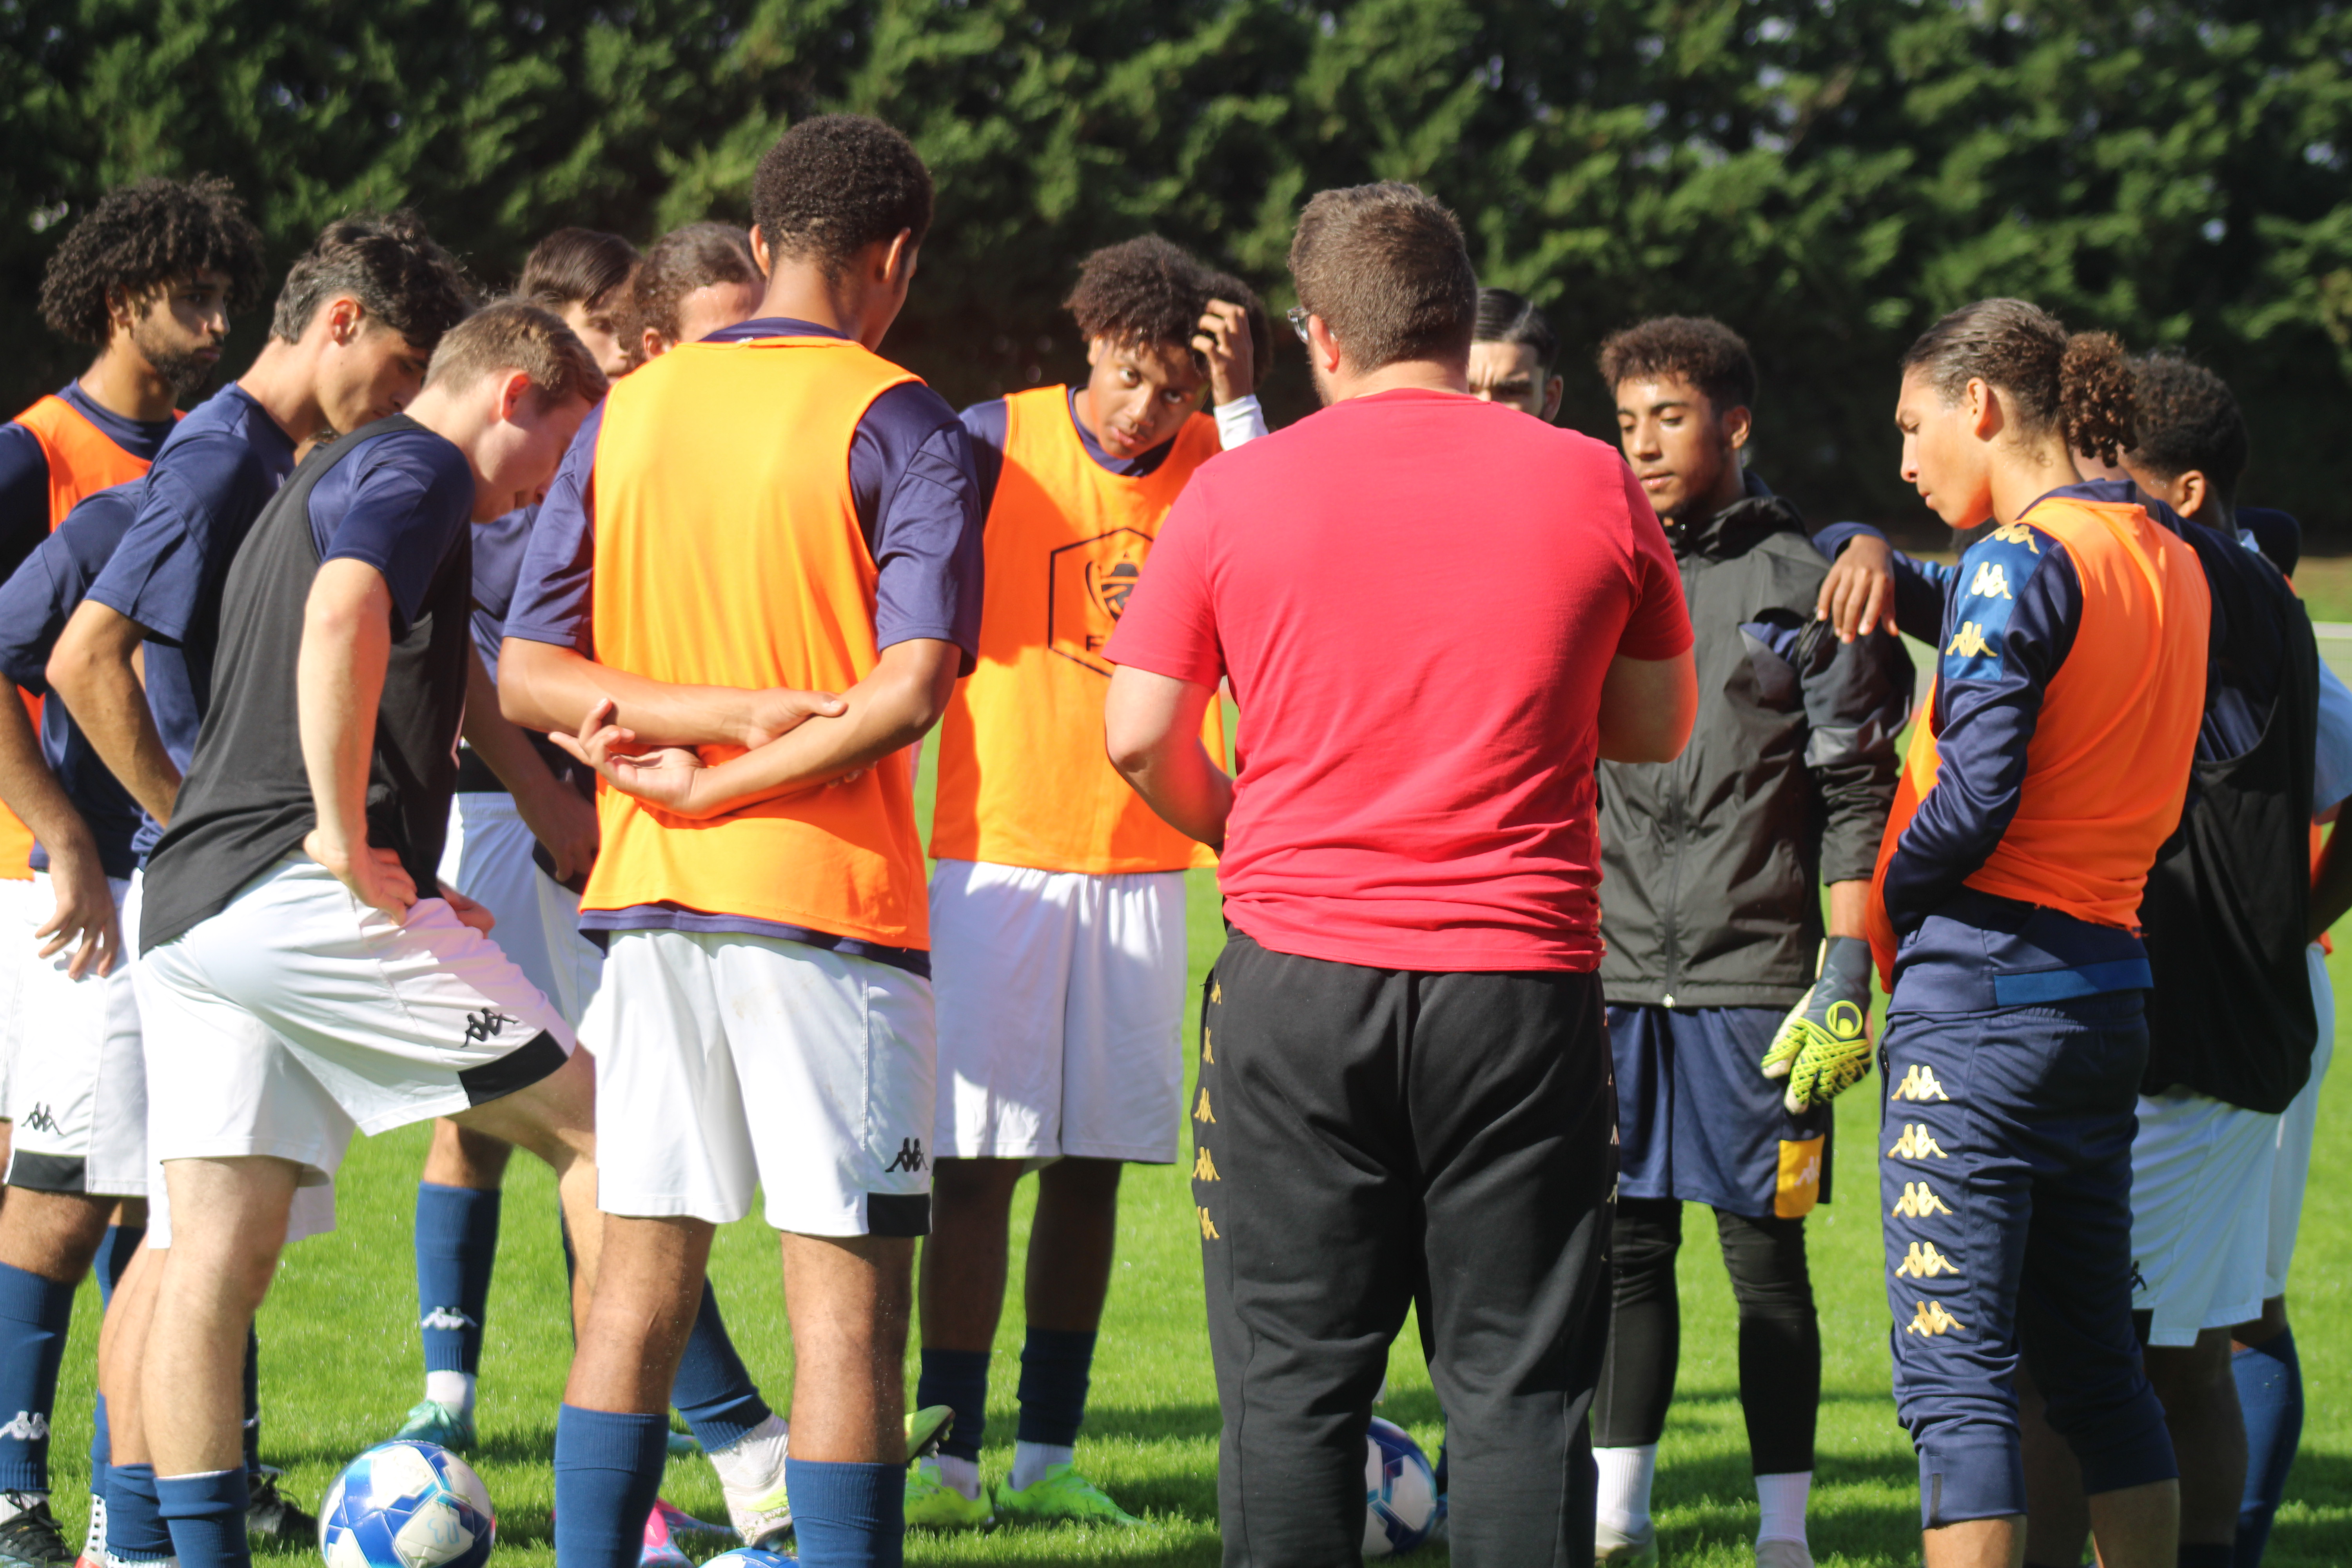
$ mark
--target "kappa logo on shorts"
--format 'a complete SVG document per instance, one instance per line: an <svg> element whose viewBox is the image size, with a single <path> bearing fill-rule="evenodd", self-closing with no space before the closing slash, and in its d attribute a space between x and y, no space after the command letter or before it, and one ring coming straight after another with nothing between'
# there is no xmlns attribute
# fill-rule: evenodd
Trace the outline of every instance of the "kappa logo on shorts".
<svg viewBox="0 0 2352 1568"><path fill-rule="evenodd" d="M1909 1245L1906 1257L1894 1271L1899 1276L1926 1279L1935 1278L1941 1273L1958 1275L1960 1271L1957 1265L1933 1245L1914 1242Z"/></svg>
<svg viewBox="0 0 2352 1568"><path fill-rule="evenodd" d="M1902 1134L1887 1152L1889 1157L1910 1160L1923 1160L1931 1157L1940 1159L1948 1158L1924 1124L1906 1123Z"/></svg>
<svg viewBox="0 0 2352 1568"><path fill-rule="evenodd" d="M30 1112L21 1121L25 1130L39 1132L55 1132L58 1131L58 1126L46 1103L37 1103Z"/></svg>
<svg viewBox="0 0 2352 1568"><path fill-rule="evenodd" d="M0 1438L28 1442L44 1441L50 1436L50 1426L47 1413L29 1413L20 1409L11 1420L0 1426Z"/></svg>
<svg viewBox="0 0 2352 1568"><path fill-rule="evenodd" d="M1215 1122L1207 1089L1204 1085L1200 1090L1199 1097L1193 1118L1198 1123L1212 1124Z"/></svg>
<svg viewBox="0 0 2352 1568"><path fill-rule="evenodd" d="M486 1043L500 1035L504 1026L520 1021L494 1009L487 1008L480 1011L468 1013L466 1037L468 1043Z"/></svg>
<svg viewBox="0 0 2352 1568"><path fill-rule="evenodd" d="M1903 1195L1889 1213L1892 1217L1925 1218L1936 1214L1950 1215L1953 1211L1932 1192L1927 1183L1905 1183Z"/></svg>
<svg viewBox="0 0 2352 1568"><path fill-rule="evenodd" d="M1198 1206L1197 1211L1198 1221L1202 1239L1208 1241L1223 1239L1214 1224L1206 1206Z"/></svg>
<svg viewBox="0 0 2352 1568"><path fill-rule="evenodd" d="M1929 1100L1948 1100L1949 1097L1938 1080L1932 1067L1923 1063L1914 1063L1908 1067L1904 1077L1891 1093L1890 1099L1922 1102Z"/></svg>
<svg viewBox="0 0 2352 1568"><path fill-rule="evenodd" d="M927 1161L919 1139L905 1138L896 1156L885 1168L886 1173L894 1172L919 1173L926 1168Z"/></svg>
<svg viewBox="0 0 2352 1568"><path fill-rule="evenodd" d="M1221 1180L1208 1148L1204 1145L1198 1150L1192 1179L1206 1182L1216 1182Z"/></svg>
<svg viewBox="0 0 2352 1568"><path fill-rule="evenodd" d="M453 1307L437 1306L419 1320L420 1330L458 1331L480 1327L478 1323L460 1310Z"/></svg>
<svg viewBox="0 0 2352 1568"><path fill-rule="evenodd" d="M1204 1026L1202 1033L1202 1060L1204 1065L1214 1065L1213 1047L1212 1032Z"/></svg>
<svg viewBox="0 0 2352 1568"><path fill-rule="evenodd" d="M1946 1310L1940 1302L1921 1301L1916 1301L1916 1310L1914 1320L1906 1326L1905 1332L1919 1334L1924 1337L1935 1337L1952 1331L1965 1331L1966 1325Z"/></svg>

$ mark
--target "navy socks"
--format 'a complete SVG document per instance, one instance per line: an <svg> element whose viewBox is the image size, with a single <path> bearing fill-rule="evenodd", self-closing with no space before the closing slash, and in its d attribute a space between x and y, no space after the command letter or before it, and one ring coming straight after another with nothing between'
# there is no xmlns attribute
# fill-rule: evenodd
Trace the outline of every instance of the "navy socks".
<svg viewBox="0 0 2352 1568"><path fill-rule="evenodd" d="M673 1384L672 1401L707 1454L730 1447L772 1415L730 1341L713 1291L706 1279L693 1328L687 1342Z"/></svg>
<svg viewBox="0 0 2352 1568"><path fill-rule="evenodd" d="M560 1409L554 1450L556 1553L564 1568L637 1568L643 1550L645 1521L656 1500L667 1457L667 1421L665 1415L590 1411L564 1404ZM794 1495L794 1513L799 1515L801 1499Z"/></svg>
<svg viewBox="0 0 2352 1568"><path fill-rule="evenodd" d="M1021 1442L1066 1447L1074 1447L1084 1415L1097 1333L1045 1330L1032 1326L1026 1332L1019 1388L1020 1417L1016 1437Z"/></svg>
<svg viewBox="0 0 2352 1568"><path fill-rule="evenodd" d="M47 1492L50 1489L47 1462L52 1407L76 1289L14 1267L0 1265L0 1490Z"/></svg>
<svg viewBox="0 0 2352 1568"><path fill-rule="evenodd" d="M811 1461L787 1456L786 1479L793 1508L798 1559L804 1568L900 1568L903 1559L905 1471L902 1465Z"/></svg>
<svg viewBox="0 0 2352 1568"><path fill-rule="evenodd" d="M2246 1488L2239 1518L2233 1561L2237 1568L2252 1568L2260 1563L2298 1445L2305 1408L2298 1352L2291 1328L2258 1345L2233 1350L2232 1367L2248 1441Z"/></svg>
<svg viewBox="0 0 2352 1568"><path fill-rule="evenodd" d="M157 1482L151 1464L110 1466L107 1479L107 1550L118 1561L157 1561L173 1555L173 1538L161 1514Z"/></svg>
<svg viewBox="0 0 2352 1568"><path fill-rule="evenodd" d="M985 1428L985 1408L989 1380L990 1352L936 1350L926 1347L920 1352L920 1366L915 1404L918 1408L944 1405L955 1411L955 1418L939 1446L942 1454L976 1462Z"/></svg>
<svg viewBox="0 0 2352 1568"><path fill-rule="evenodd" d="M161 1514L168 1525L173 1550L182 1568L248 1568L251 1561L246 1529L246 1512L250 1499L244 1469L233 1469L156 1479Z"/></svg>
<svg viewBox="0 0 2352 1568"><path fill-rule="evenodd" d="M415 1257L425 1371L478 1374L488 1299L495 1262L502 1194L497 1189L483 1190L420 1182L415 1208Z"/></svg>

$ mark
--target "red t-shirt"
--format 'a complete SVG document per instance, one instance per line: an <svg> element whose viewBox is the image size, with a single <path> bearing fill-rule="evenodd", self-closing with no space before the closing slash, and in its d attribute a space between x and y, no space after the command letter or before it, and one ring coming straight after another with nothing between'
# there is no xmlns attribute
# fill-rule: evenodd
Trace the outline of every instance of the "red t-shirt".
<svg viewBox="0 0 2352 1568"><path fill-rule="evenodd" d="M1229 920L1268 950L1331 961L1425 972L1593 970L1601 958L1594 775L1599 692L1612 658L1672 658L1694 641L1675 561L1656 516L1615 447L1465 395L1402 389L1341 403L1204 464L1171 510L1106 651L1109 660L1208 687L1228 677L1240 713L1236 792L1219 872Z"/></svg>

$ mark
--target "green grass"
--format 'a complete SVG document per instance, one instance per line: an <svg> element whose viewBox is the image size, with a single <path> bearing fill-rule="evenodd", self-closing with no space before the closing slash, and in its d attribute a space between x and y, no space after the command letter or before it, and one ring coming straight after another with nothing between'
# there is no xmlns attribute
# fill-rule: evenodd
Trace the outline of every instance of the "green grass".
<svg viewBox="0 0 2352 1568"><path fill-rule="evenodd" d="M1121 1247L1081 1450L1081 1467L1149 1524L1135 1531L1005 1531L986 1537L911 1537L910 1563L1104 1563L1207 1568L1220 1560L1215 1515L1216 1407L1199 1288L1198 1237L1184 1165L1133 1169L1124 1190ZM290 1248L261 1321L265 1458L287 1468L290 1491L315 1504L342 1462L391 1430L421 1389L409 1225L427 1133L417 1128L357 1144L342 1173L340 1230ZM1811 1541L1822 1563L1898 1568L1917 1563L1916 1465L1891 1406L1874 1158L1878 1094L1874 1077L1840 1101L1836 1198L1810 1226L1826 1358ZM552 1186L541 1166L519 1159L510 1178L483 1368L480 1468L501 1515L502 1563L551 1563L551 1436L570 1347ZM2329 1083L2292 1297L2311 1406L2303 1446L2268 1561L2283 1568L2352 1562L2352 1402L2336 1403L2352 1363L2352 1192L2327 1179L2352 1156L2345 1113L2352 1073ZM1667 1561L1718 1568L1748 1564L1754 1509L1738 1392L1735 1318L1711 1224L1692 1213L1680 1269L1685 1323L1678 1395L1664 1442L1655 1500ZM772 1401L787 1399L792 1368L772 1234L753 1219L721 1232L712 1269L737 1344ZM85 1289L66 1363L55 1457L60 1517L81 1515L97 1300ZM1410 1324L1391 1358L1387 1414L1435 1453L1440 1415ZM983 1472L1001 1476L1008 1466L1022 1319L1016 1289L1001 1331ZM673 1461L665 1492L690 1512L724 1518L716 1481L701 1459ZM1212 879L1192 873L1192 962L1197 981L1221 940ZM1014 1247L1024 1247L1034 1183L1024 1183L1014 1222Z"/></svg>

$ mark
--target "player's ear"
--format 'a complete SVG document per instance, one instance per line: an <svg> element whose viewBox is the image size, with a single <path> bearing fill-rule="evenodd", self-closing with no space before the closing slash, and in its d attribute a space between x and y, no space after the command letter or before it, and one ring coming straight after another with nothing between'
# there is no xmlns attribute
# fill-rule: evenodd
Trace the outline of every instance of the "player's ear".
<svg viewBox="0 0 2352 1568"><path fill-rule="evenodd" d="M1541 417L1547 424L1556 419L1564 397L1564 377L1556 374L1549 377L1547 383Z"/></svg>
<svg viewBox="0 0 2352 1568"><path fill-rule="evenodd" d="M763 231L755 224L748 231L751 252L756 267L763 279L770 277L772 271L772 258Z"/></svg>
<svg viewBox="0 0 2352 1568"><path fill-rule="evenodd" d="M499 420L506 423L520 423L519 415L527 415L535 411L530 401L536 391L529 375L522 371L509 371L502 378L497 393L497 413Z"/></svg>
<svg viewBox="0 0 2352 1568"><path fill-rule="evenodd" d="M2207 476L2200 470L2192 468L2183 473L2176 482L2180 502L2178 510L2183 517L2192 517L2201 510L2212 491Z"/></svg>
<svg viewBox="0 0 2352 1568"><path fill-rule="evenodd" d="M911 283L916 269L918 258L918 244L910 229L901 229L890 241L882 258L881 281L895 286L903 287Z"/></svg>
<svg viewBox="0 0 2352 1568"><path fill-rule="evenodd" d="M1982 378L1971 378L1967 386L1967 411L1972 434L1979 440L1990 440L2000 434L2005 424L2005 414L1998 390Z"/></svg>

